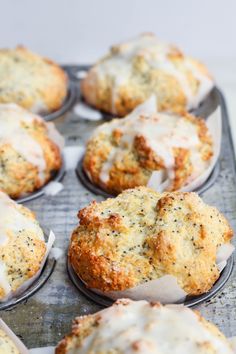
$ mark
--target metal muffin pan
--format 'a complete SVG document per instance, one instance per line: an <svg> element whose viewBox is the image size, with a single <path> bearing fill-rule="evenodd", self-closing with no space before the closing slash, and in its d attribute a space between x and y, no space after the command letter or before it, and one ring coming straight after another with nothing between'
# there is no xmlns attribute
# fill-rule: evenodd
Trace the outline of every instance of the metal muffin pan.
<svg viewBox="0 0 236 354"><path fill-rule="evenodd" d="M8 310L14 307L20 303L27 300L29 298L33 295L40 289L43 287L43 286L47 281L53 272L56 265L56 259L52 257L50 257L50 252L40 274L38 278L24 291L20 294L9 300L4 302L0 302L0 311L3 310ZM43 229L44 231L45 240L47 241L49 235L48 231Z"/></svg>
<svg viewBox="0 0 236 354"><path fill-rule="evenodd" d="M78 97L78 90L76 85L71 81L69 81L68 88L68 92L66 97L61 107L57 110L51 113L47 114L42 114L42 118L43 117L45 121L51 121L56 119L62 116L70 110L74 105L75 104Z"/></svg>
<svg viewBox="0 0 236 354"><path fill-rule="evenodd" d="M66 172L65 167L64 161L63 161L61 169L59 170L49 182L36 191L25 196L15 199L16 202L21 203L27 202L43 196L44 194L45 196L45 189L50 182L61 182Z"/></svg>
<svg viewBox="0 0 236 354"><path fill-rule="evenodd" d="M57 260L57 265L48 282L33 296L8 310L2 310L0 315L3 319L23 341L29 348L49 346L54 346L70 330L72 320L77 316L96 312L102 309L106 304L99 305L94 298L90 298L83 293L83 289L79 290L71 282L66 269L66 260L65 255ZM56 236L56 247L66 250L68 246L69 236L76 225L78 221L76 217L78 210L89 204L94 199L100 201L104 199L101 195L96 195L92 193L80 183L74 171L68 171L63 182L64 192L58 194L56 198L37 198L28 202L26 206L33 210L43 225L50 225L53 229ZM236 230L236 185L235 160L228 118L223 98L221 102L223 122L223 131L222 148L219 160L220 173L214 183L202 195L205 202L218 208L228 219L232 227ZM202 299L197 304L200 311L207 319L218 324L221 330L228 336L236 333L235 310L236 306L235 285L236 268L234 266L232 275L229 279L221 295L219 290L205 294L207 298ZM57 128L63 133L67 145L75 145L84 146L87 140L96 127L106 121L90 121L79 118L72 110L66 115L66 119L59 119L55 121ZM214 89L206 107L204 102L194 113L201 115L211 113L219 103L222 96L218 90ZM230 272L231 259L218 281L225 283ZM72 79L79 92L79 79ZM72 69L79 68L84 70L84 66L71 66ZM194 299L187 299L193 302ZM218 287L219 283L214 284ZM209 300L214 297L213 301Z"/></svg>
<svg viewBox="0 0 236 354"><path fill-rule="evenodd" d="M232 255L228 260L226 266L222 272L219 278L213 286L211 290L204 294L197 296L188 296L183 304L188 307L192 307L201 304L201 303L210 299L217 295L224 286L229 278L232 272L234 263ZM100 295L88 288L75 272L67 257L67 270L70 278L75 287L87 297L91 300L94 301L100 305L107 307L112 305L115 301L105 296Z"/></svg>

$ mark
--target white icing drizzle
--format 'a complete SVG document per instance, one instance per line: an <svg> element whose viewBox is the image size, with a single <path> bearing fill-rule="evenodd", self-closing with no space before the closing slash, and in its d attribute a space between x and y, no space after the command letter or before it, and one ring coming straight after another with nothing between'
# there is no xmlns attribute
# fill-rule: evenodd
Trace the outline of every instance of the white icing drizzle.
<svg viewBox="0 0 236 354"><path fill-rule="evenodd" d="M165 167L165 172L159 178L168 179L168 186L174 178L174 170L175 162L173 148L185 148L191 150L191 158L193 165L193 172L189 179L192 180L202 173L209 162L202 161L199 149L201 143L198 136L198 127L185 118L173 114L161 113L149 114L149 112L153 112L153 107L155 96L151 96L151 98L144 104L136 108L132 113L122 120L117 119L103 125L96 129L93 136L102 133L109 136L114 130L118 129L122 134L118 147L112 148L108 157L102 167L100 174L100 178L104 183L108 182L110 171L113 165L122 159L125 150L132 147L135 136L143 136L148 146L163 160ZM144 113L146 108L148 109L148 113Z"/></svg>
<svg viewBox="0 0 236 354"><path fill-rule="evenodd" d="M44 236L42 231L37 222L33 219L27 217L22 214L19 210L19 208L16 203L7 196L7 195L0 191L0 247L6 245L9 237L14 237L19 231L23 229L28 230L33 233L37 235L40 240L44 240ZM8 281L4 263L0 263L0 287L2 287L7 294L12 290Z"/></svg>
<svg viewBox="0 0 236 354"><path fill-rule="evenodd" d="M43 150L39 143L30 135L23 125L24 123L28 124L32 124L36 120L42 122L47 128L47 133L49 138L62 150L64 146L64 139L56 129L53 123L46 123L38 116L33 114L14 104L0 104L0 146L5 144L9 144L21 155L25 158L28 162L37 167L40 180L43 182L45 181L45 175L46 163Z"/></svg>
<svg viewBox="0 0 236 354"><path fill-rule="evenodd" d="M11 292L11 288L7 275L6 271L6 267L4 263L0 262L0 287L4 290L5 294L7 294Z"/></svg>
<svg viewBox="0 0 236 354"><path fill-rule="evenodd" d="M43 151L39 143L29 135L26 128L25 130L22 125L24 123L32 123L36 119L41 119L37 116L33 115L25 110L16 105L12 104L0 104L0 146L5 144L9 144L30 163L38 168L39 177L43 183L45 179L44 170L45 172L46 164L44 157Z"/></svg>
<svg viewBox="0 0 236 354"><path fill-rule="evenodd" d="M126 305L118 304L99 312L99 323L83 341L80 347L68 349L68 354L74 354L79 352L80 354L108 352L114 348L120 352L128 354L131 353L155 354L160 353L171 354L176 353L203 354L207 353L222 354L233 354L233 350L230 343L218 336L200 321L196 313L186 307L180 306L151 306L148 302L144 301L133 302L125 299Z"/></svg>
<svg viewBox="0 0 236 354"><path fill-rule="evenodd" d="M206 75L204 75L196 65L190 61L188 57L183 56L183 66L186 70L186 72L180 70L169 58L168 55L177 51L171 46L158 40L156 36L152 34L144 34L136 38L127 42L114 47L111 50L111 55L102 60L95 68L98 75L102 80L108 75L112 83L112 110L113 114L116 114L115 104L121 86L128 84L132 74L132 67L134 58L143 57L151 67L159 69L175 78L179 83L186 97L186 108L191 109L196 108L205 96L209 93L213 86L213 81ZM193 76L199 81L199 86L196 93L193 92L187 77L187 71L190 71Z"/></svg>
<svg viewBox="0 0 236 354"><path fill-rule="evenodd" d="M49 122L45 124L47 124L47 128L48 136L59 148L62 153L62 151L65 145L65 140L64 138L58 131L55 127L54 123L50 122Z"/></svg>

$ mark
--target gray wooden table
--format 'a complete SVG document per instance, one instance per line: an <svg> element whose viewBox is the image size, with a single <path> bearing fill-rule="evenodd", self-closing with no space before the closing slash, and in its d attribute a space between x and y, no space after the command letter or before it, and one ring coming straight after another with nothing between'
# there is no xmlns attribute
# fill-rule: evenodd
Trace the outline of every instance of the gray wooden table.
<svg viewBox="0 0 236 354"><path fill-rule="evenodd" d="M56 236L56 246L64 250L64 256L59 259L52 275L45 285L33 296L26 301L9 310L1 311L0 315L29 348L42 346L55 345L70 329L72 320L75 316L92 313L102 308L85 297L74 287L69 278L66 269L66 256L70 235L77 222L77 211L93 200L100 200L104 198L91 194L78 180L74 171L68 171L63 181L64 189L57 195L53 197L42 197L24 204L36 213L41 225L53 230ZM203 194L204 201L217 207L226 215L234 229L236 229L236 194L235 167L234 158L226 124L224 124L223 141L220 162L221 171L214 186ZM208 319L214 322L228 336L236 335L236 269L221 293L211 300L199 306L198 310ZM66 145L83 145L91 132L100 122L86 121L77 117L71 112L55 121L57 127L66 138Z"/></svg>

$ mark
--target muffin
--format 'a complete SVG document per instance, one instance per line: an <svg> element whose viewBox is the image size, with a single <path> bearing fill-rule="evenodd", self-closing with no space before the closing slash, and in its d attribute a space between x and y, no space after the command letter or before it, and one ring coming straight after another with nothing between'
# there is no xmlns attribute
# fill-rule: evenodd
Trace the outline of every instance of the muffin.
<svg viewBox="0 0 236 354"><path fill-rule="evenodd" d="M88 142L83 162L83 168L91 182L106 191L115 195L126 189L138 186L146 186L153 172L158 170L158 175L160 180L160 184L164 183L163 189L171 191L178 190L190 183L202 174L209 167L213 153L213 142L205 121L185 112L181 114L173 114L156 112L156 108L152 113L147 113L145 107L154 103L155 109L155 97L153 96L144 104L139 106L129 115L123 119L115 119L98 127L94 132Z"/></svg>
<svg viewBox="0 0 236 354"><path fill-rule="evenodd" d="M121 299L112 306L95 314L79 317L75 319L71 333L62 340L57 347L55 353L57 354L76 353L90 354L106 354L110 353L119 354L131 353L160 354L184 353L193 354L233 354L234 352L230 343L217 327L203 318L197 311L193 311L183 306L164 306L159 303L149 303L145 301L140 301L136 302L126 299Z"/></svg>
<svg viewBox="0 0 236 354"><path fill-rule="evenodd" d="M69 250L69 260L74 270L88 288L101 292L106 296L114 298L114 293L135 289L139 286L162 278L167 275L174 277L179 287L188 295L200 295L210 290L221 274L217 263L225 259L221 254L218 258L220 250L233 247L230 243L233 234L232 230L224 216L215 208L204 203L197 194L188 192L168 192L160 194L146 187L137 187L125 191L115 198L111 198L99 203L93 202L78 213L79 223L72 234ZM140 299L140 294L135 293L135 299Z"/></svg>
<svg viewBox="0 0 236 354"><path fill-rule="evenodd" d="M62 163L61 151L59 146L63 140L59 133L55 129L53 123L46 123L43 119L38 116L33 114L14 104L0 104L0 189L13 198L17 198L35 191L44 185L60 170Z"/></svg>
<svg viewBox="0 0 236 354"><path fill-rule="evenodd" d="M177 48L171 45L161 42L153 33L146 33L134 39L112 47L109 53L88 71L88 75L81 81L81 89L83 96L87 103L95 107L100 110L123 117L134 109L139 104L143 102L153 93L157 96L158 111L170 111L179 112L196 108L212 89L214 84L212 79L205 66L196 60L186 56Z"/></svg>
<svg viewBox="0 0 236 354"><path fill-rule="evenodd" d="M1 328L0 331L0 354L21 354L20 352L13 341L12 340Z"/></svg>
<svg viewBox="0 0 236 354"><path fill-rule="evenodd" d="M15 103L35 113L50 113L60 108L67 94L68 79L64 71L56 64L50 60L33 53L27 49L20 46L14 49L0 49L0 103Z"/></svg>
<svg viewBox="0 0 236 354"><path fill-rule="evenodd" d="M15 294L20 292L33 277L37 274L40 269L46 253L46 245L43 232L38 223L34 215L30 210L23 206L19 205L2 192L0 192L0 228L1 232L0 253L0 275L1 279L0 290L0 301L4 301Z"/></svg>

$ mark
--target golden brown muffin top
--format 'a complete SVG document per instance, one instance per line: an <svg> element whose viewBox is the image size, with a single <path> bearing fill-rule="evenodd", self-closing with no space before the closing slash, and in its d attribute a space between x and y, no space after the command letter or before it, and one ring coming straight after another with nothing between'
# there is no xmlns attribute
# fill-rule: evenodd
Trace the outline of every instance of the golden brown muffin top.
<svg viewBox="0 0 236 354"><path fill-rule="evenodd" d="M56 64L52 61L36 54L23 47L20 46L14 49L0 49L0 103L16 103L25 108L37 113L47 113L60 108L66 96L67 92L68 79L64 71Z"/></svg>
<svg viewBox="0 0 236 354"><path fill-rule="evenodd" d="M222 333L211 323L207 321L197 312L182 306L163 306L158 303L149 303L145 301L140 301L136 302L122 298L109 308L92 315L79 317L75 320L71 334L67 335L59 344L56 350L56 354L76 353L85 354L93 353L96 354L106 354L110 353L119 354L135 353L146 354L170 354L174 353L179 354L185 353L192 354L234 354L230 344Z"/></svg>
<svg viewBox="0 0 236 354"><path fill-rule="evenodd" d="M111 291L123 291L162 277L166 275L171 275L175 277L179 286L188 294L197 295L208 291L219 277L220 273L217 264L218 251L223 244L229 245L233 232L224 216L215 208L204 203L200 197L194 193L175 192L160 194L145 187L139 187L134 189L126 190L117 197L99 203L94 202L80 211L78 215L80 220L79 226L73 231L69 252L69 259L74 269L88 287L100 290L108 294Z"/></svg>
<svg viewBox="0 0 236 354"><path fill-rule="evenodd" d="M26 160L32 165L37 167L40 180L43 182L45 181L45 171L47 167L44 151L38 140L35 139L30 128L33 127L35 122L39 123L38 130L42 126L45 131L45 135L60 148L63 146L63 139L56 130L53 123L46 123L41 117L30 112L14 104L0 104L0 148L9 145ZM36 130L35 134L37 134Z"/></svg>
<svg viewBox="0 0 236 354"><path fill-rule="evenodd" d="M181 115L174 114L162 113L156 111L156 101L155 96L151 96L144 104L139 106L129 115L123 119L115 119L110 122L104 124L97 128L88 142L84 160L84 168L91 180L106 190L118 193L125 189L141 185L146 185L153 171L159 171L160 186L165 181L162 189L169 190L176 190L191 182L202 174L208 168L213 153L212 144L212 140L205 121L186 112Z"/></svg>

